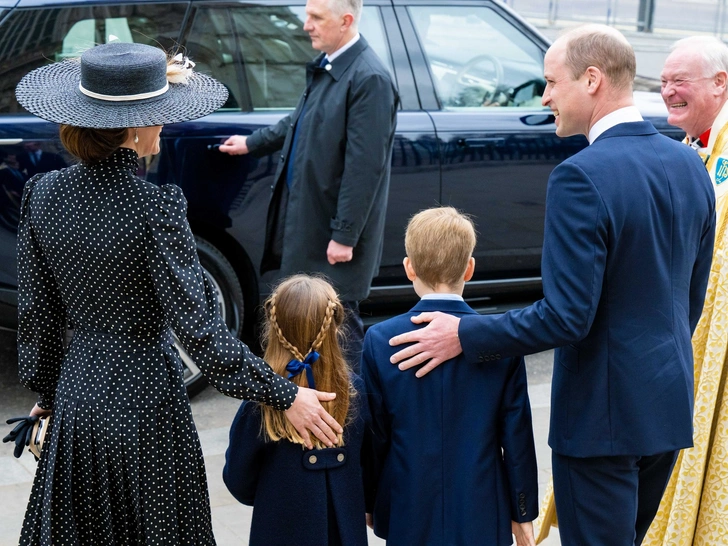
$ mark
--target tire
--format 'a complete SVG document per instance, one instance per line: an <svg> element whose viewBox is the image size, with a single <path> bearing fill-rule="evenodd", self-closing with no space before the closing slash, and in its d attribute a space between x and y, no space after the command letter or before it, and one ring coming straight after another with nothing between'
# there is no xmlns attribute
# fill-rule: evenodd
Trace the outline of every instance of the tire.
<svg viewBox="0 0 728 546"><path fill-rule="evenodd" d="M217 295L219 311L231 334L237 337L241 335L243 329L245 312L243 290L235 270L223 254L213 245L200 237L196 237L198 254L201 265ZM184 368L184 381L188 396L191 398L200 392L207 386L207 382L200 369L175 336L175 344L183 362Z"/></svg>

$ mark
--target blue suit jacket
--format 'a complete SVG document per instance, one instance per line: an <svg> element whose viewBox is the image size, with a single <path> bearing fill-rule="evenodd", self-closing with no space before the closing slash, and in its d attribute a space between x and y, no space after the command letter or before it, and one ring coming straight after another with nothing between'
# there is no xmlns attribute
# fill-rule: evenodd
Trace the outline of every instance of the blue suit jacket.
<svg viewBox="0 0 728 546"><path fill-rule="evenodd" d="M502 315L462 319L459 334L466 359L486 361L515 354L528 354L557 346L553 376L551 419L549 443L553 450L566 456L649 455L692 446L693 368L691 337L701 314L712 255L715 225L715 198L710 179L694 150L659 134L649 122L621 123L602 134L592 145L560 164L553 172L548 183L542 268L544 298L527 308Z"/></svg>
<svg viewBox="0 0 728 546"><path fill-rule="evenodd" d="M495 546L512 544L510 520L522 522L536 519L538 511L537 470L525 368L522 357L506 359L490 366L473 366L459 357L419 379L410 373L403 373L388 360L398 348L389 347L390 337L418 328L409 321L412 316L425 311L443 311L460 317L476 313L462 301L440 300L422 300L409 312L371 327L365 337L362 359L362 370L372 415L372 434L368 448L363 451L367 508L374 516L375 533L395 545L459 545L484 544Z"/></svg>

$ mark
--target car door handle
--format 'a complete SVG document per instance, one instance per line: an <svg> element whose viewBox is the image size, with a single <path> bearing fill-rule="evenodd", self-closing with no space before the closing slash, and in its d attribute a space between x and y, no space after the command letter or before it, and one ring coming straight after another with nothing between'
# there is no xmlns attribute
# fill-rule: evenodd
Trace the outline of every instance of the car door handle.
<svg viewBox="0 0 728 546"><path fill-rule="evenodd" d="M485 147L499 148L505 146L505 138L497 137L493 137L491 138L461 138L457 139L456 144L459 148L487 148Z"/></svg>
<svg viewBox="0 0 728 546"><path fill-rule="evenodd" d="M544 113L542 114L533 114L524 116L520 118L522 123L528 126L539 126L553 124L555 123L555 115L551 113Z"/></svg>

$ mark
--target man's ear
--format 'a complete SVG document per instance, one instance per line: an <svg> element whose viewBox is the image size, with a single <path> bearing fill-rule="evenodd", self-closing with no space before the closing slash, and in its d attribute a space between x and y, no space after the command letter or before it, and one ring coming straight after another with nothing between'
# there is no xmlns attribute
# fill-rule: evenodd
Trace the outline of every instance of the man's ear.
<svg viewBox="0 0 728 546"><path fill-rule="evenodd" d="M345 32L353 25L354 21L354 17L352 14L348 13L344 15L343 16L343 20L342 29L341 27L342 32Z"/></svg>
<svg viewBox="0 0 728 546"><path fill-rule="evenodd" d="M590 94L594 94L599 88L602 82L603 76L602 72L598 67L590 66L586 69L585 73L587 84L587 92Z"/></svg>
<svg viewBox="0 0 728 546"><path fill-rule="evenodd" d="M471 280L473 276L474 272L475 264L475 260L472 256L469 260L468 265L465 271L463 278L465 282L467 282Z"/></svg>
<svg viewBox="0 0 728 546"><path fill-rule="evenodd" d="M403 260L403 264L405 271L407 277L409 281L414 282L417 277L415 270L412 266L411 261L407 256Z"/></svg>
<svg viewBox="0 0 728 546"><path fill-rule="evenodd" d="M719 94L723 95L726 91L726 87L728 83L728 73L725 71L719 71L714 78L714 82L719 91Z"/></svg>

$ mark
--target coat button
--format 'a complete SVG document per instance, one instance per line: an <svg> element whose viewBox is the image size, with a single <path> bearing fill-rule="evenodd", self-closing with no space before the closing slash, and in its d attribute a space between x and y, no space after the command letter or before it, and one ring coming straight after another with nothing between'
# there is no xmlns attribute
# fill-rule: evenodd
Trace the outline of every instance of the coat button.
<svg viewBox="0 0 728 546"><path fill-rule="evenodd" d="M343 453L339 453L337 456L338 463L339 462L343 462L345 458L345 455Z"/></svg>
<svg viewBox="0 0 728 546"><path fill-rule="evenodd" d="M311 464L315 464L317 461L317 457L315 455L311 455L309 458L309 463Z"/></svg>

